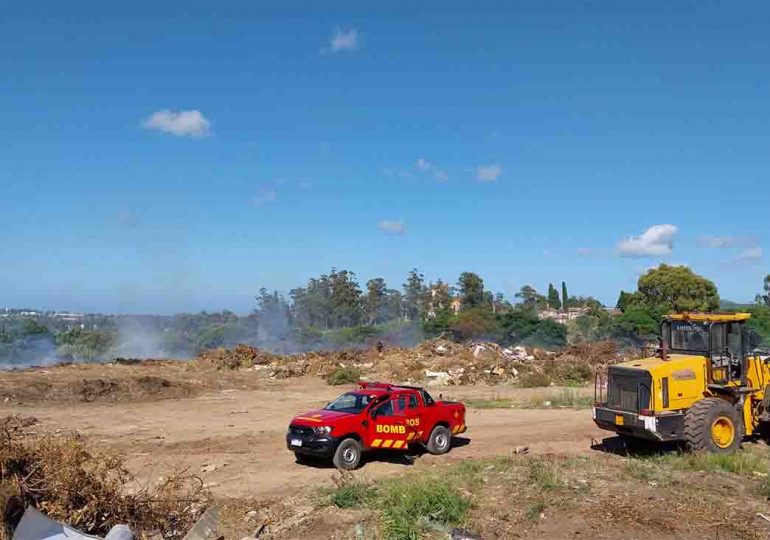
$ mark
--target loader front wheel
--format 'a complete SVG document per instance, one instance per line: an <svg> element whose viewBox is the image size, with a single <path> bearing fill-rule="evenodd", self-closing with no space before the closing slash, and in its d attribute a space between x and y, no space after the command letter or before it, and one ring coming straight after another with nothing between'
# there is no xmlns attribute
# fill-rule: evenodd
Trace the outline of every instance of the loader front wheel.
<svg viewBox="0 0 770 540"><path fill-rule="evenodd" d="M731 453L736 451L742 442L743 432L742 420L738 411L732 404L725 400L718 398L704 398L693 405L685 414L684 437L688 450L698 452L725 453Z"/></svg>

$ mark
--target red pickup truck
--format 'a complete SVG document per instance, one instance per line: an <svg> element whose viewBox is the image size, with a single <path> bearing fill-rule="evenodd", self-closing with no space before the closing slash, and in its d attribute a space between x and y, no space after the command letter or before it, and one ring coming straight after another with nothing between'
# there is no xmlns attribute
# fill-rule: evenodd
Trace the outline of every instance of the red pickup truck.
<svg viewBox="0 0 770 540"><path fill-rule="evenodd" d="M465 405L457 402L435 401L425 389L416 387L362 382L357 390L344 393L321 409L311 411L292 418L286 437L287 446L301 462L305 456L331 457L335 466L341 469L351 470L359 466L364 451L384 449L404 452L410 445L423 444L431 454L442 454L449 451L453 436L465 432Z"/></svg>

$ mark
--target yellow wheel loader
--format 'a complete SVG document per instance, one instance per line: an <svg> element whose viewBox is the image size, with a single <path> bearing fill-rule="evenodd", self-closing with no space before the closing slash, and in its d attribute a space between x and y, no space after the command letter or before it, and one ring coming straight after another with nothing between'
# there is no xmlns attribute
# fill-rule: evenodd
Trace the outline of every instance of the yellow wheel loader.
<svg viewBox="0 0 770 540"><path fill-rule="evenodd" d="M754 350L758 340L746 324L750 317L749 313L715 314L684 314L666 315L661 326L661 340L655 356L609 366L606 381L598 376L595 387L596 404L591 412L597 427L615 432L624 437L663 441L681 441L692 451L727 453L735 451L743 439L756 433L763 423L770 422L770 362L767 353Z"/></svg>

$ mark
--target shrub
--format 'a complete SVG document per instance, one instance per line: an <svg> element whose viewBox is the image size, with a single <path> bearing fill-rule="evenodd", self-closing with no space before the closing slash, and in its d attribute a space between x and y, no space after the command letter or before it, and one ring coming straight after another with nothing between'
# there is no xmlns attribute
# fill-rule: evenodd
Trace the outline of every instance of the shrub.
<svg viewBox="0 0 770 540"><path fill-rule="evenodd" d="M104 536L114 524L126 524L136 533L160 532L165 539L181 538L194 523L210 500L210 495L203 490L203 484L199 479L184 472L168 475L154 485L136 489L135 480L126 469L122 455L109 452L89 451L81 438L74 436L40 436L11 434L7 430L0 442L0 503L6 508L0 538L8 538L21 515L8 509L23 509L30 504L53 519L64 522L89 534Z"/></svg>
<svg viewBox="0 0 770 540"><path fill-rule="evenodd" d="M346 481L338 484L336 488L331 492L330 497L331 503L339 508L352 508L360 506L371 496L371 488L365 483L357 481Z"/></svg>
<svg viewBox="0 0 770 540"><path fill-rule="evenodd" d="M416 540L422 537L422 533L428 525L456 526L463 523L472 505L471 500L462 494L457 487L450 479L431 475L432 476L398 479L383 483L377 498L377 506L381 511L383 537L387 540Z"/></svg>
<svg viewBox="0 0 770 540"><path fill-rule="evenodd" d="M534 371L523 374L519 379L519 385L526 388L537 387L545 387L550 386L552 381L549 376L542 372Z"/></svg>
<svg viewBox="0 0 770 540"><path fill-rule="evenodd" d="M327 376L326 380L329 385L337 385L357 383L359 381L361 373L360 370L354 367L340 367Z"/></svg>

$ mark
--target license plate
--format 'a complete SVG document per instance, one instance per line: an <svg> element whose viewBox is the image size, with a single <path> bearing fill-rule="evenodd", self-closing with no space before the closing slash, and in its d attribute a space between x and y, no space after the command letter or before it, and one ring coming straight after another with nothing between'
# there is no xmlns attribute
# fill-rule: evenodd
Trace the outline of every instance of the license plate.
<svg viewBox="0 0 770 540"><path fill-rule="evenodd" d="M624 417L621 415L615 415L615 421L616 425L620 425L620 426L624 425Z"/></svg>
<svg viewBox="0 0 770 540"><path fill-rule="evenodd" d="M302 440L300 439L291 439L290 444L293 446L302 446Z"/></svg>

